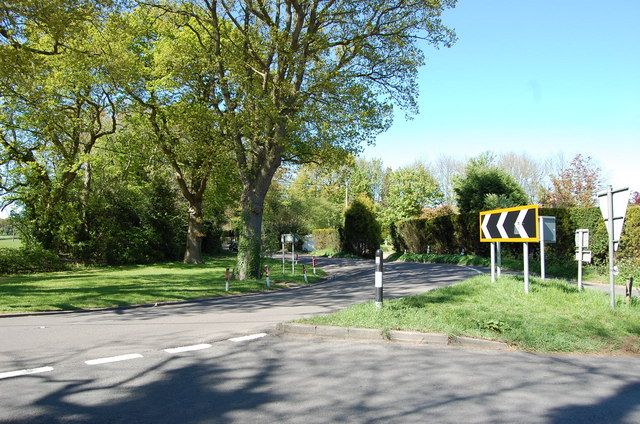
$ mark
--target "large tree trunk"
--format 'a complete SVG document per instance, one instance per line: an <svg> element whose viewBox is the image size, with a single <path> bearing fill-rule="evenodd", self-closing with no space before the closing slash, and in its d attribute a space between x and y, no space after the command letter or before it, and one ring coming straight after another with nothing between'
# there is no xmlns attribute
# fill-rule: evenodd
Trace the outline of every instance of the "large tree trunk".
<svg viewBox="0 0 640 424"><path fill-rule="evenodd" d="M264 196L261 198L253 193L245 193L243 189L242 200L242 231L238 248L237 267L237 276L240 280L244 280L248 278L254 278L259 279L261 274L261 253L262 239L261 241L262 228Z"/></svg>
<svg viewBox="0 0 640 424"><path fill-rule="evenodd" d="M265 154L266 158L261 164L250 172L241 172L241 177L244 176L241 196L242 212L242 231L240 236L236 269L237 278L242 280L250 278L260 279L261 273L262 223L265 198L274 176L281 163L281 147L277 147Z"/></svg>
<svg viewBox="0 0 640 424"><path fill-rule="evenodd" d="M189 208L188 230L187 235L187 241L184 258L184 263L200 264L203 263L202 254L202 237L204 237L203 226L202 199L192 202Z"/></svg>

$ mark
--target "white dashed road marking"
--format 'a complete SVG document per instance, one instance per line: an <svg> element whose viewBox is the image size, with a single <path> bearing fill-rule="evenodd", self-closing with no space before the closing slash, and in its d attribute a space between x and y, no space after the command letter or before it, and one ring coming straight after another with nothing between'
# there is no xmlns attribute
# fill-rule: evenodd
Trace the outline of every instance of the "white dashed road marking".
<svg viewBox="0 0 640 424"><path fill-rule="evenodd" d="M250 335L239 337L227 339L230 341L235 342L240 342L253 340L261 338L267 336L267 334L265 333L259 333L257 334Z"/></svg>
<svg viewBox="0 0 640 424"><path fill-rule="evenodd" d="M101 358L84 361L85 364L90 366L137 359L143 358L143 355L135 353L136 354L128 354L110 357ZM5 372L0 373L0 380L15 377L54 371L54 367L41 367L39 368L25 369L21 370ZM172 354L184 352L195 351L211 348L212 344L198 344L194 345L163 349L165 352ZM255 334L227 339L235 343L254 340L267 336L267 333L259 333Z"/></svg>
<svg viewBox="0 0 640 424"><path fill-rule="evenodd" d="M54 367L39 367L41 368L28 369L8 372L0 373L0 379L4 379L14 377L41 373L53 371Z"/></svg>
<svg viewBox="0 0 640 424"><path fill-rule="evenodd" d="M178 353L191 351L195 351L205 349L212 347L212 345L210 344L200 344L196 345L187 346L172 348L164 349L165 352L173 354L174 353Z"/></svg>
<svg viewBox="0 0 640 424"><path fill-rule="evenodd" d="M139 354L126 354L128 355L123 355L111 357L101 358L98 359L85 361L85 364L90 365L96 365L115 362L130 360L135 359L143 358L143 356Z"/></svg>

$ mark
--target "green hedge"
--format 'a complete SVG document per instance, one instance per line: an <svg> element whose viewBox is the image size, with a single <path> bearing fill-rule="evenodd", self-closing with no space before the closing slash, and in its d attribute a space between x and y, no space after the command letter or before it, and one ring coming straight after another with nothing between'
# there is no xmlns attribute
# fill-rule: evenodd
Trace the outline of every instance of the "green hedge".
<svg viewBox="0 0 640 424"><path fill-rule="evenodd" d="M29 273L49 272L66 270L70 267L56 254L41 248L29 247L31 248L0 248L0 275L7 275Z"/></svg>
<svg viewBox="0 0 640 424"><path fill-rule="evenodd" d="M328 249L336 251L336 252L341 250L340 235L339 230L330 228L331 229L319 229L313 230L312 234L313 234L315 250L323 250Z"/></svg>
<svg viewBox="0 0 640 424"><path fill-rule="evenodd" d="M433 254L457 254L463 251L469 254L487 256L489 251L489 243L481 243L479 239L480 224L478 214L456 214L430 219L414 219L393 226L391 233L396 251L418 254L427 253L428 248ZM599 208L593 208L539 208L540 216L555 216L557 242L545 244L545 253L549 259L564 261L574 260L575 250L575 229L590 229L590 248L596 263L606 261L608 249L608 237L605 225ZM628 207L619 251L617 256L640 265L640 206ZM521 243L503 243L503 250L515 258L522 255ZM539 255L539 243L532 243L529 250L535 255Z"/></svg>

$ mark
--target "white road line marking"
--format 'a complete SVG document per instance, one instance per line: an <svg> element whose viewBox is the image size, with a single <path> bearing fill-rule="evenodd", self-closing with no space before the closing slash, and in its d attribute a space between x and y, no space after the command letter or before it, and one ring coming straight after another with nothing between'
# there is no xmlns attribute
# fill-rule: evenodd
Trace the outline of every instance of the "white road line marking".
<svg viewBox="0 0 640 424"><path fill-rule="evenodd" d="M469 267L469 266L462 265L462 267L463 267L476 272L480 274L483 274L483 271Z"/></svg>
<svg viewBox="0 0 640 424"><path fill-rule="evenodd" d="M0 379L12 378L12 377L28 375L41 373L53 371L54 367L39 367L41 368L27 369L21 370L8 372L0 373Z"/></svg>
<svg viewBox="0 0 640 424"><path fill-rule="evenodd" d="M174 353L178 353L191 351L195 351L205 349L212 347L212 345L210 344L200 344L196 345L187 346L172 348L164 349L165 352L173 354Z"/></svg>
<svg viewBox="0 0 640 424"><path fill-rule="evenodd" d="M267 334L265 333L260 333L256 334L228 339L229 341L236 342L240 342L253 340L261 338L267 336Z"/></svg>
<svg viewBox="0 0 640 424"><path fill-rule="evenodd" d="M90 365L96 365L114 362L129 360L134 359L143 358L143 356L139 354L126 354L128 355L123 355L111 357L101 358L93 360L89 360L85 361L85 364Z"/></svg>

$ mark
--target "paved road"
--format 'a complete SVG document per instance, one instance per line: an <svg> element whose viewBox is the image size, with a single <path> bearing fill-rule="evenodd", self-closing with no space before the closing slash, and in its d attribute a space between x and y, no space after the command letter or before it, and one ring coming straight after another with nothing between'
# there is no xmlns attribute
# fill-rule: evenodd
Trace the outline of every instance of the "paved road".
<svg viewBox="0 0 640 424"><path fill-rule="evenodd" d="M374 266L372 261L323 259L321 265L334 277L328 281L313 286L275 292L152 308L129 309L86 313L56 314L9 318L0 318L0 371L40 367L78 358L98 358L125 353L159 349L222 340L241 334L269 330L277 323L302 317L332 312L352 304L365 302L374 298ZM385 292L388 297L404 296L451 284L476 274L471 268L434 265L394 263L385 267Z"/></svg>
<svg viewBox="0 0 640 424"><path fill-rule="evenodd" d="M165 307L10 318L0 318L0 423L152 423L299 422L310 423L343 422L415 422L632 423L640 422L640 359L544 355L380 343L350 342L268 336L252 339L235 339L239 336L268 330L277 322L313 314L324 313L373 298L372 262L335 260L326 265L336 278L313 287ZM397 264L385 267L385 289L388 296L403 296L454 282L476 273L473 269L443 265ZM185 346L200 350L177 352L164 349ZM129 360L105 363L86 362L104 358ZM8 372L34 370L38 373L16 376Z"/></svg>

